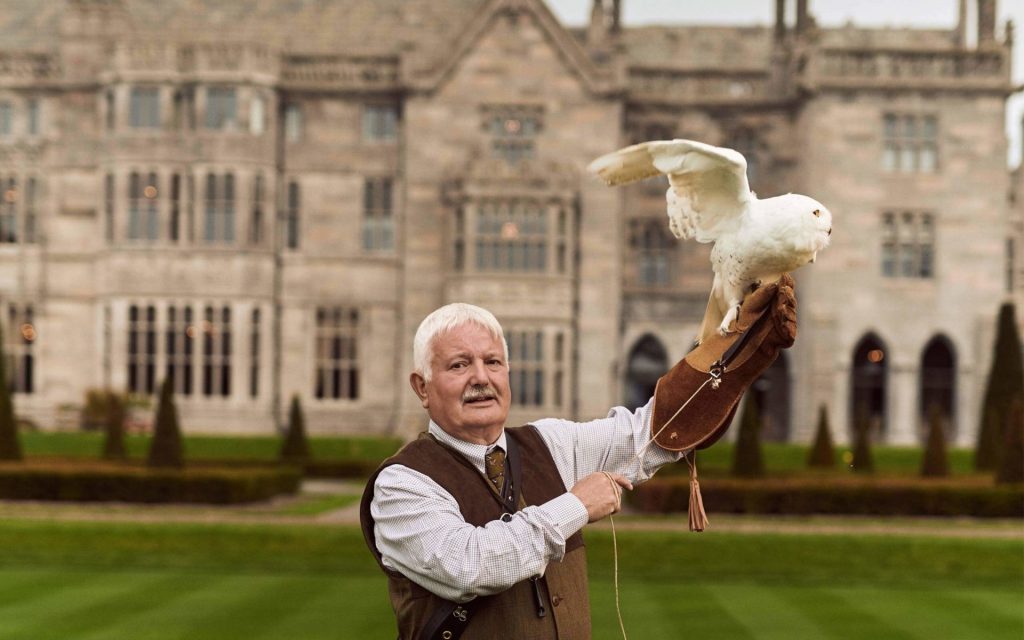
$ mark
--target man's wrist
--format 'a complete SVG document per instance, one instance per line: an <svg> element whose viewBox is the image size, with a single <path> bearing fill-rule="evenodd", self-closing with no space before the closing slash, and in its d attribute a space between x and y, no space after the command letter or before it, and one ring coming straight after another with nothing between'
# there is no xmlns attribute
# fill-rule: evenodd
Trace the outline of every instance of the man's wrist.
<svg viewBox="0 0 1024 640"><path fill-rule="evenodd" d="M563 538L567 539L583 528L589 520L588 510L579 498L570 492L566 492L548 502L545 506L552 516L557 527Z"/></svg>

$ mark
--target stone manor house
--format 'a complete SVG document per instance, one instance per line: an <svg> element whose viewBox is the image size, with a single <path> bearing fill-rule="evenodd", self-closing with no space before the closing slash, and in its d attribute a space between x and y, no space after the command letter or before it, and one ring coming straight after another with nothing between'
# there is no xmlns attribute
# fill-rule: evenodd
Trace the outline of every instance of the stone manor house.
<svg viewBox="0 0 1024 640"><path fill-rule="evenodd" d="M967 0L960 0L961 21L948 29L821 28L806 0L775 0L776 22L766 27L622 26L620 0L594 0L589 27L568 29L538 0L0 0L0 309L17 414L44 428L74 427L87 389L107 387L151 397L165 377L173 380L185 431L271 434L283 421L291 395L301 396L312 433L414 433L425 419L408 385L413 332L424 315L447 301L469 301L492 309L506 328L511 354L515 423L551 415L588 419L646 400L656 378L692 344L710 287L709 246L675 241L666 225L663 180L610 190L584 172L591 159L629 143L682 136L734 148L747 155L751 187L763 196L802 191L826 203L835 215L834 245L798 274L801 323L798 342L756 386L768 409L768 438L806 442L813 432L818 406L827 405L836 438L846 440L854 406L867 406L884 442L918 443L925 407L938 403L958 444L972 443L1000 303L1022 299L1022 224L1024 176L1007 172L1004 116L1011 85L1012 25L996 26L996 0L976 0L977 30L967 34Z"/></svg>

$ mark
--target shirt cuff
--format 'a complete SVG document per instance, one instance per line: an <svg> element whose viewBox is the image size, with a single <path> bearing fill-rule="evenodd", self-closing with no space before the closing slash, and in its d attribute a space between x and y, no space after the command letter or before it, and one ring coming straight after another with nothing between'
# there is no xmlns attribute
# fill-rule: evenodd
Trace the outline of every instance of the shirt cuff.
<svg viewBox="0 0 1024 640"><path fill-rule="evenodd" d="M567 539L583 528L587 524L589 517L586 507L572 492L567 492L547 502L543 507L548 514L563 537L563 539Z"/></svg>

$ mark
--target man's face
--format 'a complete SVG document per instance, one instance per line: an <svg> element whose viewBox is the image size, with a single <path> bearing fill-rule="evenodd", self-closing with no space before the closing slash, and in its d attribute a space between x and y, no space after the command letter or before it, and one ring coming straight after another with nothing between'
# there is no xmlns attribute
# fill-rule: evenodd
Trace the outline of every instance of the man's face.
<svg viewBox="0 0 1024 640"><path fill-rule="evenodd" d="M502 341L492 336L488 330L474 323L467 323L434 337L433 343L433 359L431 365L431 381L425 382L419 374L413 373L409 381L432 419L447 432L461 439L482 444L491 444L499 436L507 418L510 404L509 374Z"/></svg>

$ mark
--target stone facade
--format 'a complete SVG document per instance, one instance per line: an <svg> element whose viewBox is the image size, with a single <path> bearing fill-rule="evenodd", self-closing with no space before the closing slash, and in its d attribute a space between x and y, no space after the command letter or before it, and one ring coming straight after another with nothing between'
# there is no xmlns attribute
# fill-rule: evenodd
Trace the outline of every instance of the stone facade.
<svg viewBox="0 0 1024 640"><path fill-rule="evenodd" d="M551 414L589 420L617 403L641 401L660 371L687 351L710 289L709 247L670 239L664 219L664 180L608 190L584 173L590 159L633 141L683 136L738 149L749 158L751 186L764 197L799 190L827 203L837 220L832 247L798 275L802 330L796 346L757 388L768 402L770 437L803 442L811 437L818 405L828 406L838 440L845 441L854 407L864 404L887 443L917 443L924 404L937 400L949 413L951 434L960 445L972 443L998 306L1008 295L1022 301L1021 176L1006 172L1003 128L1012 34L998 38L986 17L978 46L966 48L961 30L820 29L802 1L793 27L622 27L617 3L597 2L588 29L566 29L540 0L299 0L295 2L95 0L37 3L0 0L0 291L7 350L15 364L16 411L45 428L72 427L87 388L110 387L148 396L164 376L174 377L186 432L272 433L293 394L302 397L312 433L413 433L423 425L422 411L407 386L413 332L423 316L446 301L470 301L494 310L511 337L515 423Z"/></svg>

